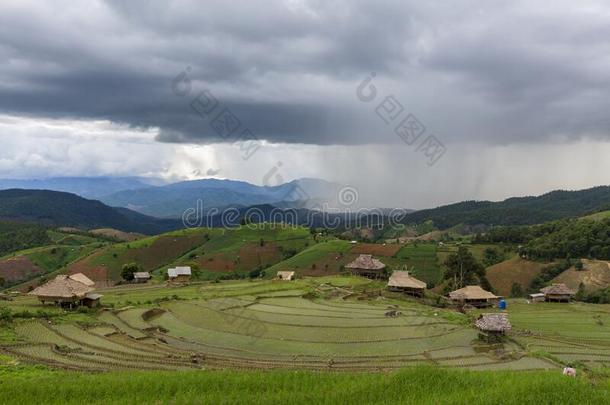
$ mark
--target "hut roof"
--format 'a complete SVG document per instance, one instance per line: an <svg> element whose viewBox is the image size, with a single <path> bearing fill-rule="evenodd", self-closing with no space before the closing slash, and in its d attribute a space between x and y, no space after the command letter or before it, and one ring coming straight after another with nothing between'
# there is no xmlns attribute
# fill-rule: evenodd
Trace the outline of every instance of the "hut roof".
<svg viewBox="0 0 610 405"><path fill-rule="evenodd" d="M360 254L359 257L345 266L347 268L357 269L378 270L384 269L386 266L380 261L374 258L369 254Z"/></svg>
<svg viewBox="0 0 610 405"><path fill-rule="evenodd" d="M178 266L180 267L170 268L168 270L168 276L171 278L176 277L182 275L186 275L190 276L191 274L191 267L189 266Z"/></svg>
<svg viewBox="0 0 610 405"><path fill-rule="evenodd" d="M283 279L293 278L295 274L295 272L293 271L278 271L277 273L277 277L279 277Z"/></svg>
<svg viewBox="0 0 610 405"><path fill-rule="evenodd" d="M550 286L543 288L540 290L542 294L549 295L547 294L554 295L573 295L576 293L575 292L562 283L556 283L558 284L553 284Z"/></svg>
<svg viewBox="0 0 610 405"><path fill-rule="evenodd" d="M55 279L51 280L43 285L38 287L28 294L43 297L77 298L83 298L87 293L91 292L95 289L73 278L73 276L62 275L58 275Z"/></svg>
<svg viewBox="0 0 610 405"><path fill-rule="evenodd" d="M103 295L96 293L87 293L86 295L85 293L85 298L93 300L101 299L100 298L104 296Z"/></svg>
<svg viewBox="0 0 610 405"><path fill-rule="evenodd" d="M485 314L481 314L475 322L475 326L482 331L503 332L507 331L511 329L511 325L509 321L506 313L487 313Z"/></svg>
<svg viewBox="0 0 610 405"><path fill-rule="evenodd" d="M148 272L134 272L133 274L135 279L150 279L151 277L150 273Z"/></svg>
<svg viewBox="0 0 610 405"><path fill-rule="evenodd" d="M426 289L426 283L415 278L410 275L408 271L394 271L389 279L388 284L389 287L404 287L418 289Z"/></svg>
<svg viewBox="0 0 610 405"><path fill-rule="evenodd" d="M95 284L95 282L90 279L82 273L76 273L69 276L70 279L80 282L92 288Z"/></svg>
<svg viewBox="0 0 610 405"><path fill-rule="evenodd" d="M452 299L470 299L474 300L485 299L494 299L498 297L492 293L481 288L480 286L475 285L473 286L467 286L449 293L449 297Z"/></svg>

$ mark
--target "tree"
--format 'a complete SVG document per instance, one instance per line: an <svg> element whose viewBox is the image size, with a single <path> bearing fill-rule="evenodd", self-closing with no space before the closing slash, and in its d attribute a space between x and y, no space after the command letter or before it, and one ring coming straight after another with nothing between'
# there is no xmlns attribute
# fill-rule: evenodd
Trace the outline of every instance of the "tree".
<svg viewBox="0 0 610 405"><path fill-rule="evenodd" d="M135 263L131 263L123 265L121 275L124 280L128 281L132 281L134 278L134 273L142 271L141 266Z"/></svg>
<svg viewBox="0 0 610 405"><path fill-rule="evenodd" d="M468 284L475 284L481 282L488 284L485 278L485 268L481 265L467 248L463 246L460 246L457 252L453 253L446 258L445 264L447 268L444 278L453 281L454 288L460 288Z"/></svg>
<svg viewBox="0 0 610 405"><path fill-rule="evenodd" d="M504 260L504 255L496 249L494 248L486 248L484 251L484 257L483 262L486 267L488 267L501 262Z"/></svg>
<svg viewBox="0 0 610 405"><path fill-rule="evenodd" d="M516 282L513 282L512 287L511 285L510 297L522 297L523 295L523 290L522 285Z"/></svg>
<svg viewBox="0 0 610 405"><path fill-rule="evenodd" d="M582 301L585 299L586 295L585 286L583 282L582 281L579 285L578 290L575 296L575 299L578 301Z"/></svg>

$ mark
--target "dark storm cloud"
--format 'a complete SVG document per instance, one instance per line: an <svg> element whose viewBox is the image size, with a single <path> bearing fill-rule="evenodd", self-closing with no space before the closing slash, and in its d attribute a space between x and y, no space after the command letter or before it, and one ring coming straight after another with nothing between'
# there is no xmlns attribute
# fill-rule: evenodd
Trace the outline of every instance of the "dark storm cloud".
<svg viewBox="0 0 610 405"><path fill-rule="evenodd" d="M194 94L207 88L258 138L276 142L324 144L382 143L398 141L390 129L374 114L374 104L363 104L355 98L355 87L371 72L375 72L379 98L392 94L443 141L503 143L541 141L555 137L573 139L584 136L608 139L610 124L606 117L610 102L610 6L600 3L559 2L550 10L531 2L464 1L460 2L325 1L209 2L114 1L79 4L58 1L49 3L19 2L0 5L0 56L5 61L0 67L0 112L21 115L110 120L138 127L158 127L160 142L215 142L223 140L189 106L189 97L178 97L171 93L171 80L188 66Z"/></svg>

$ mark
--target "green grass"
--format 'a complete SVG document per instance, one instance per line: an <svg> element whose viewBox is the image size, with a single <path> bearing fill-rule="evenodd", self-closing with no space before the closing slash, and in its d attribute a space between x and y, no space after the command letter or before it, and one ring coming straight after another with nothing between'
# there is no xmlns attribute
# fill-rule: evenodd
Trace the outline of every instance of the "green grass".
<svg viewBox="0 0 610 405"><path fill-rule="evenodd" d="M79 258L88 255L97 248L91 245L84 245L82 246L55 246L35 251L26 255L34 264L49 272L59 269Z"/></svg>
<svg viewBox="0 0 610 405"><path fill-rule="evenodd" d="M438 263L437 254L437 248L436 244L428 243L418 243L417 245L413 244L409 244L402 247L396 256L397 261L396 265L406 264L408 268L416 277L429 284L435 284L439 282L442 275L440 267ZM385 263L390 265L393 263Z"/></svg>
<svg viewBox="0 0 610 405"><path fill-rule="evenodd" d="M554 303L527 304L518 301L509 303L509 316L512 323L515 328L530 330L548 337L560 337L584 341L605 341L610 348L610 305L591 305L575 303L568 304Z"/></svg>
<svg viewBox="0 0 610 405"><path fill-rule="evenodd" d="M598 212L581 218L583 219L587 219L591 220L600 221L607 218L610 218L610 210L608 210L606 211Z"/></svg>
<svg viewBox="0 0 610 405"><path fill-rule="evenodd" d="M248 404L336 404L367 403L400 404L405 403L438 404L500 403L505 404L550 403L576 403L599 404L607 403L609 386L607 376L594 385L582 378L565 378L558 372L469 372L420 367L387 374L360 373L352 374L271 371L267 372L227 371L149 372L116 372L97 374L54 372L42 368L2 366L0 370L0 403L14 403L83 404L189 403Z"/></svg>

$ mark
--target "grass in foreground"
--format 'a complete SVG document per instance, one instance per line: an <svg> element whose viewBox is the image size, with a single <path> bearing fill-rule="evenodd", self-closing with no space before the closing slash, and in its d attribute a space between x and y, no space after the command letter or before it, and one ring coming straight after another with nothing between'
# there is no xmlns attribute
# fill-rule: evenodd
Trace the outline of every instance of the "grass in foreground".
<svg viewBox="0 0 610 405"><path fill-rule="evenodd" d="M547 372L479 372L457 371L426 367L419 367L389 374L379 373L341 374L302 372L203 371L189 372L118 372L95 374L50 371L42 368L5 366L0 369L0 403L93 404L106 403L203 403L226 404L238 403L259 404L323 404L380 403L389 404L406 403L463 404L470 403L525 404L577 403L598 404L608 403L610 382L607 374L594 382L582 377L574 379L562 376L559 371Z"/></svg>

